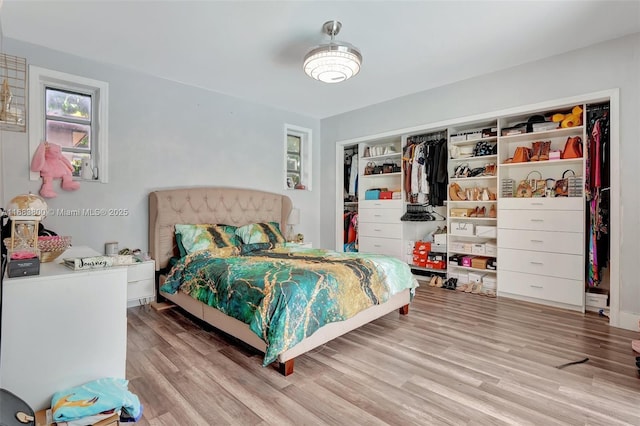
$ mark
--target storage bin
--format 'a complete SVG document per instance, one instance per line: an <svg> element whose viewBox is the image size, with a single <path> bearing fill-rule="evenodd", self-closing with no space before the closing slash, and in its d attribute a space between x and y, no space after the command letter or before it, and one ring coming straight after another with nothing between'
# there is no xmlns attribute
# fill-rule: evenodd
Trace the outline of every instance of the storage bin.
<svg viewBox="0 0 640 426"><path fill-rule="evenodd" d="M465 271L458 271L458 285L465 284L467 284L469 281L469 276L467 272Z"/></svg>
<svg viewBox="0 0 640 426"><path fill-rule="evenodd" d="M586 292L585 295L585 305L590 307L599 308L607 308L607 301L608 297L607 294L600 294L596 293Z"/></svg>
<svg viewBox="0 0 640 426"><path fill-rule="evenodd" d="M451 208L450 211L449 216L452 217L470 217L471 213L473 213L475 209L469 208Z"/></svg>
<svg viewBox="0 0 640 426"><path fill-rule="evenodd" d="M472 261L473 257L471 256L463 256L461 259L461 265L467 267L472 267Z"/></svg>
<svg viewBox="0 0 640 426"><path fill-rule="evenodd" d="M473 243L471 252L474 254L478 254L481 255L485 254L485 244L480 243L478 244L474 244Z"/></svg>
<svg viewBox="0 0 640 426"><path fill-rule="evenodd" d="M379 190L366 190L365 193L365 200L378 200L381 191Z"/></svg>
<svg viewBox="0 0 640 426"><path fill-rule="evenodd" d="M414 245L414 250L417 250L422 251L420 250L430 251L431 249L431 244L430 242L422 241L416 241Z"/></svg>
<svg viewBox="0 0 640 426"><path fill-rule="evenodd" d="M390 191L381 191L379 195L379 199L392 199L392 194L394 194Z"/></svg>
<svg viewBox="0 0 640 426"><path fill-rule="evenodd" d="M481 225L477 226L475 231L475 235L479 237L494 238L498 237L497 236L497 227L495 226L488 226Z"/></svg>
<svg viewBox="0 0 640 426"><path fill-rule="evenodd" d="M433 234L434 244L444 246L446 246L447 242L447 234L441 233L443 234Z"/></svg>
<svg viewBox="0 0 640 426"><path fill-rule="evenodd" d="M474 236L474 224L467 222L453 222L451 225L451 234L455 235L470 236Z"/></svg>

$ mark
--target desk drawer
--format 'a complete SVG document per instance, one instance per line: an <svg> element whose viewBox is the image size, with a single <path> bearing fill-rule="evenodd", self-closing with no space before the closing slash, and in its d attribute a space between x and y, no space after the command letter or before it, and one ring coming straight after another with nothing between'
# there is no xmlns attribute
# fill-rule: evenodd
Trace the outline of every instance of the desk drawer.
<svg viewBox="0 0 640 426"><path fill-rule="evenodd" d="M584 257L580 255L563 254L521 250L498 248L498 270L505 271L522 272L568 279L575 280L583 280L584 276Z"/></svg>
<svg viewBox="0 0 640 426"><path fill-rule="evenodd" d="M127 266L127 282L137 281L145 279L155 279L155 266L154 262L144 262L142 263L134 264Z"/></svg>
<svg viewBox="0 0 640 426"><path fill-rule="evenodd" d="M403 260L402 249L402 243L401 239L384 238L364 237L361 236L359 240L359 252L381 254L391 256Z"/></svg>
<svg viewBox="0 0 640 426"><path fill-rule="evenodd" d="M402 212L397 209L392 209L381 208L377 209L359 209L359 223L400 223L400 217L402 216Z"/></svg>
<svg viewBox="0 0 640 426"><path fill-rule="evenodd" d="M584 248L584 233L578 233L542 231L498 229L498 237L497 242L499 247L506 248L537 251L582 255Z"/></svg>
<svg viewBox="0 0 640 426"><path fill-rule="evenodd" d="M546 276L508 271L500 271L498 287L499 293L503 292L518 295L562 303L578 306L582 306L584 299L584 284L582 280L571 280Z"/></svg>
<svg viewBox="0 0 640 426"><path fill-rule="evenodd" d="M402 224L400 223L395 224L385 223L365 223L359 223L359 235L362 236L401 239L402 235Z"/></svg>
<svg viewBox="0 0 640 426"><path fill-rule="evenodd" d="M513 211L505 211L499 214L498 223L498 227L502 229L523 229L539 231L584 232L584 214L582 211L548 210L515 210Z"/></svg>
<svg viewBox="0 0 640 426"><path fill-rule="evenodd" d="M155 292L154 279L146 279L137 281L129 282L127 286L127 300L134 300L146 298L154 298Z"/></svg>

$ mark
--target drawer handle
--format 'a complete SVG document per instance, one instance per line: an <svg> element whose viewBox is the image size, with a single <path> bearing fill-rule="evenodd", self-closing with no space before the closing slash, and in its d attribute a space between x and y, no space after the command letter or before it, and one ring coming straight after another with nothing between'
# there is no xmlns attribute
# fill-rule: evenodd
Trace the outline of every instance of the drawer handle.
<svg viewBox="0 0 640 426"><path fill-rule="evenodd" d="M537 262L531 261L530 263L534 265L543 265L543 263L541 262Z"/></svg>
<svg viewBox="0 0 640 426"><path fill-rule="evenodd" d="M381 232L381 229L374 229L374 231L379 232Z"/></svg>
<svg viewBox="0 0 640 426"><path fill-rule="evenodd" d="M532 202L531 205L542 206L543 204L544 203L538 202Z"/></svg>
<svg viewBox="0 0 640 426"><path fill-rule="evenodd" d="M536 285L530 285L530 287L535 288L542 289L543 287L544 286Z"/></svg>
<svg viewBox="0 0 640 426"><path fill-rule="evenodd" d="M544 222L544 220L542 219L531 219L532 222Z"/></svg>
<svg viewBox="0 0 640 426"><path fill-rule="evenodd" d="M545 241L541 240L531 239L530 241L534 243L542 243Z"/></svg>
<svg viewBox="0 0 640 426"><path fill-rule="evenodd" d="M382 217L382 215L376 214L374 214L374 217Z"/></svg>
<svg viewBox="0 0 640 426"><path fill-rule="evenodd" d="M380 248L381 246L382 245L376 244L374 244L374 247Z"/></svg>

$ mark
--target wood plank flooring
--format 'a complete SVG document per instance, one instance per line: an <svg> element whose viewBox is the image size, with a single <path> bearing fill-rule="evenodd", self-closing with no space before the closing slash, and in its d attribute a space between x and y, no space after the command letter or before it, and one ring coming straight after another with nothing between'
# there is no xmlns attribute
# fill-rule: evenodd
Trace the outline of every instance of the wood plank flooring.
<svg viewBox="0 0 640 426"><path fill-rule="evenodd" d="M638 333L609 327L606 319L593 314L583 314L500 298L496 299L429 287L423 284L418 290L408 316L400 316L396 311L296 359L294 374L285 378L272 367L261 368L261 354L176 310L157 312L146 306L129 309L127 374L130 390L139 396L144 406L144 415L138 425L385 425L567 425L640 425L640 381L630 341L639 338ZM559 369L555 366L589 357L589 362Z"/></svg>

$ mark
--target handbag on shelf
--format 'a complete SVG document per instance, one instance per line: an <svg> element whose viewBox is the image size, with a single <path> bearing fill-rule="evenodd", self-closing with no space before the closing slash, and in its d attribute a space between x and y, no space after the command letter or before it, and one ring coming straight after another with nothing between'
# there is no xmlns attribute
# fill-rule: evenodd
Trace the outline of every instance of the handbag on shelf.
<svg viewBox="0 0 640 426"><path fill-rule="evenodd" d="M382 168L382 173L392 173L394 170L394 164L392 163L383 163Z"/></svg>
<svg viewBox="0 0 640 426"><path fill-rule="evenodd" d="M517 147L512 158L508 159L505 163L514 163L529 162L530 160L531 153L529 148L520 146L521 147Z"/></svg>
<svg viewBox="0 0 640 426"><path fill-rule="evenodd" d="M569 169L562 173L562 178L557 180L554 187L555 197L568 197L569 193L570 187L576 186L574 182L575 182L576 175L574 171ZM569 171L574 175L568 177L566 176Z"/></svg>
<svg viewBox="0 0 640 426"><path fill-rule="evenodd" d="M561 159L565 159L582 158L583 156L583 147L581 138L578 136L573 137L569 137L566 141L564 149L561 153Z"/></svg>
<svg viewBox="0 0 640 426"><path fill-rule="evenodd" d="M543 197L546 191L546 180L542 179L542 174L538 171L533 171L529 172L525 178L519 182L516 192L515 196L519 198ZM530 177L532 173L536 173L539 175L539 179L531 179Z"/></svg>
<svg viewBox="0 0 640 426"><path fill-rule="evenodd" d="M365 167L364 172L365 175L369 175L374 174L375 168L375 163L371 162L368 162Z"/></svg>

